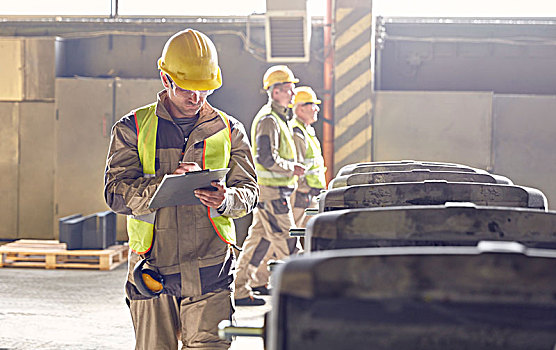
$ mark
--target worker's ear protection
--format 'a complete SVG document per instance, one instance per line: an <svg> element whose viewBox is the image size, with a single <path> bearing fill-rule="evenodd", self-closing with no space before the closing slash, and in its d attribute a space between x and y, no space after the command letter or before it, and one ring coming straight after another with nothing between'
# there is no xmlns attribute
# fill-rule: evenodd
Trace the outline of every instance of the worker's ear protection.
<svg viewBox="0 0 556 350"><path fill-rule="evenodd" d="M164 288L164 280L161 274L151 269L144 267L147 260L142 258L134 267L133 274L135 285L140 293L145 296L150 297L155 297L159 295L163 292Z"/></svg>

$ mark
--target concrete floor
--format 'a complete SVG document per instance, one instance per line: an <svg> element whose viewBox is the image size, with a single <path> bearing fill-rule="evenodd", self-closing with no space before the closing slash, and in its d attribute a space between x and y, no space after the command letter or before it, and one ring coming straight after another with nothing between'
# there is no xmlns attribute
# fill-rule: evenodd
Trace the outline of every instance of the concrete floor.
<svg viewBox="0 0 556 350"><path fill-rule="evenodd" d="M81 350L121 350L134 348L134 335L130 316L124 300L123 287L128 267L124 264L111 271L57 269L53 270L18 268L0 268L0 350L31 349L56 350L64 349ZM238 325L253 326L262 326L264 313L270 310L270 297L267 297L267 305L259 307L238 307L235 316ZM232 345L231 350L263 350L263 340L258 338L237 338Z"/></svg>

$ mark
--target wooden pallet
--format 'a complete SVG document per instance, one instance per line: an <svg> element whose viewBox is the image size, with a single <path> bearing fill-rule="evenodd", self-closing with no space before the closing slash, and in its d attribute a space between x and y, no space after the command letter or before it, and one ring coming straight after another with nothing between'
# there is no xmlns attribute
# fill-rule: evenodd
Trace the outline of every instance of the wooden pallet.
<svg viewBox="0 0 556 350"><path fill-rule="evenodd" d="M111 270L127 261L128 245L115 245L103 250L66 250L66 243L61 243L56 240L26 240L22 239L0 246L0 267L25 267L53 269L60 268L75 268L88 269Z"/></svg>

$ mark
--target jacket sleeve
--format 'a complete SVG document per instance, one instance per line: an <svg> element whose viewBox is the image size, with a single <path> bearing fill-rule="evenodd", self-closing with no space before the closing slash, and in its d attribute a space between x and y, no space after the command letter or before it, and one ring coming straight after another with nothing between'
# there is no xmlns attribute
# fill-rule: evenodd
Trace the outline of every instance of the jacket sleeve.
<svg viewBox="0 0 556 350"><path fill-rule="evenodd" d="M307 148L307 142L302 131L299 127L294 127L293 132L293 137L294 143L296 148L297 160L299 163L303 164L305 159L305 155Z"/></svg>
<svg viewBox="0 0 556 350"><path fill-rule="evenodd" d="M148 214L155 211L147 207L150 200L163 178L162 176L152 177L144 177L142 167L137 149L137 136L133 116L123 118L112 127L111 139L106 164L104 180L104 194L107 205L116 213L127 215L141 215Z"/></svg>
<svg viewBox="0 0 556 350"><path fill-rule="evenodd" d="M286 176L293 176L294 165L298 163L287 160L283 158L279 155L280 131L279 125L272 115L268 115L261 118L256 127L256 140L257 144L256 157L257 157L256 161L268 170Z"/></svg>
<svg viewBox="0 0 556 350"><path fill-rule="evenodd" d="M230 118L232 132L231 137L232 143L231 156L229 164L230 170L227 175L226 184L229 190L226 200L226 206L222 215L232 218L239 218L244 216L251 212L258 203L259 191L250 142L243 126L240 122L234 119Z"/></svg>
<svg viewBox="0 0 556 350"><path fill-rule="evenodd" d="M305 156L308 145L304 135L302 131L299 127L293 127L293 138L296 149L297 159L298 162L304 164ZM307 183L305 176L301 176L298 180L298 185L297 190L298 192L307 193L310 191L310 187Z"/></svg>

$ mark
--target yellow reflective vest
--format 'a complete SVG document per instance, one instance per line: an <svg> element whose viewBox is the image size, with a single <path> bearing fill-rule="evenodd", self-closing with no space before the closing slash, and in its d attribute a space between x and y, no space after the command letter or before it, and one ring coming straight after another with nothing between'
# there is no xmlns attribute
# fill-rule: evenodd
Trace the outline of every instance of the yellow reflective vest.
<svg viewBox="0 0 556 350"><path fill-rule="evenodd" d="M306 128L305 124L296 118L295 118L290 121L292 131L296 126L301 130L307 143L307 147L303 161L303 165L306 166L307 170L304 176L308 186L314 188L321 189L326 187L326 180L325 176L326 168L324 165L324 157L323 159L320 143L316 136L309 133Z"/></svg>
<svg viewBox="0 0 556 350"><path fill-rule="evenodd" d="M156 139L157 135L158 119L156 115L156 102L136 110L134 114L137 132L137 148L145 177L155 177ZM231 129L228 117L225 113L217 111L227 127L203 141L202 169L218 169L227 167L231 156ZM129 239L129 246L131 250L139 254L143 254L149 251L152 246L156 212L139 216L129 215L127 219L127 228ZM235 227L232 218L211 215L211 208L207 208L208 217L211 222L216 233L225 243L234 245L236 241ZM217 211L213 210L212 215Z"/></svg>
<svg viewBox="0 0 556 350"><path fill-rule="evenodd" d="M257 125L262 117L271 114L276 120L280 129L280 142L278 150L278 153L280 157L289 161L296 162L297 158L295 150L295 146L292 134L292 130L288 124L279 117L277 113L273 111L270 104L265 104L260 110L254 118L251 129L251 139L253 152L255 153L257 148L256 137L256 133ZM267 186L289 186L294 185L297 181L297 176L288 176L278 173L270 171L256 161L257 157L254 153L255 159L255 167L259 184Z"/></svg>

